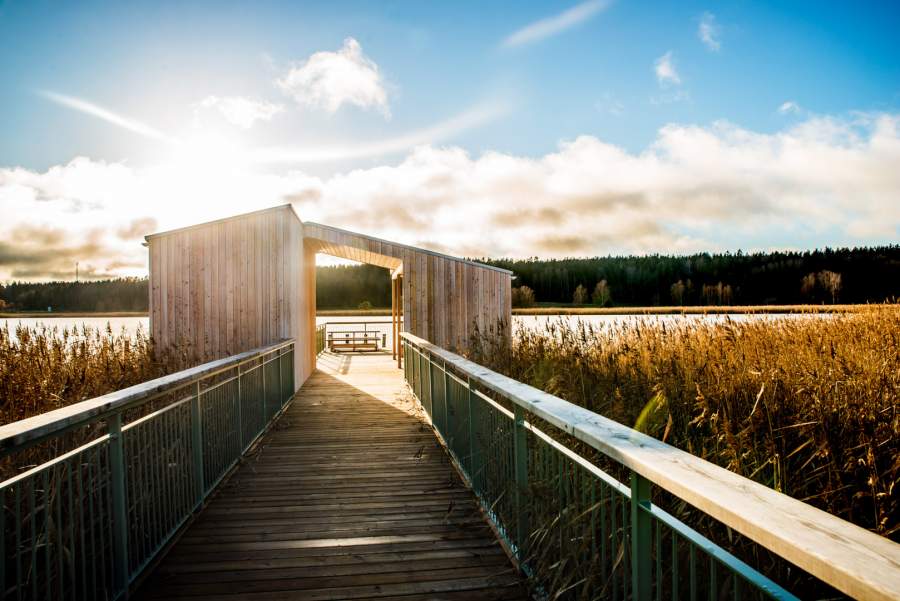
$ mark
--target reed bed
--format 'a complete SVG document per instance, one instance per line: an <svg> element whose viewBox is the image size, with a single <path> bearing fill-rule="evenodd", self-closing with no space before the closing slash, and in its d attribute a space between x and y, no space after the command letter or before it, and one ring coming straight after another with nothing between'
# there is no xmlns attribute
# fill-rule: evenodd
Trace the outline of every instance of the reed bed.
<svg viewBox="0 0 900 601"><path fill-rule="evenodd" d="M47 326L28 327L16 326L13 337L8 326L0 327L0 424L6 424L111 392L176 371L188 363L188 353L171 353L159 358L155 356L152 340L141 328L134 334L123 331L115 332L108 326L100 329L83 326L63 329Z"/></svg>
<svg viewBox="0 0 900 601"><path fill-rule="evenodd" d="M474 346L473 359L493 369L644 432L691 453L898 542L900 534L900 306L888 305L835 315L705 323L689 322L675 324L650 319L599 325L563 319L548 323L543 330L517 329L511 347L493 343L486 337Z"/></svg>

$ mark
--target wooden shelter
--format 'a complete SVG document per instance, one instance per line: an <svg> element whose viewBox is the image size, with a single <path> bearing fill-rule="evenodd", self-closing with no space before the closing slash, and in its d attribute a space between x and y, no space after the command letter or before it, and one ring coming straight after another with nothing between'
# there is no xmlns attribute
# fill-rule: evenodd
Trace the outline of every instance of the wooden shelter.
<svg viewBox="0 0 900 601"><path fill-rule="evenodd" d="M187 344L197 360L204 361L228 356L288 338L297 339L295 386L300 386L315 369L315 254L321 253L387 268L391 271L394 349L401 329L449 350L464 350L475 331L496 333L499 323L509 326L511 315L511 271L320 224L302 222L290 204L147 236L150 260L150 331L162 350Z"/></svg>

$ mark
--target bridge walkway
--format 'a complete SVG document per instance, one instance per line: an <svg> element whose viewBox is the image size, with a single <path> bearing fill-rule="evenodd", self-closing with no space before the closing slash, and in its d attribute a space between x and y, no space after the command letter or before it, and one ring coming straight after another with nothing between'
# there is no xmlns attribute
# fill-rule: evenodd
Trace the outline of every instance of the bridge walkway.
<svg viewBox="0 0 900 601"><path fill-rule="evenodd" d="M529 598L521 575L514 568L481 513L473 494L461 481L442 446L422 416L389 354L322 354L317 368L252 456L243 462L139 589L138 599L300 599L309 600L360 599L402 600L433 599L500 600Z"/></svg>

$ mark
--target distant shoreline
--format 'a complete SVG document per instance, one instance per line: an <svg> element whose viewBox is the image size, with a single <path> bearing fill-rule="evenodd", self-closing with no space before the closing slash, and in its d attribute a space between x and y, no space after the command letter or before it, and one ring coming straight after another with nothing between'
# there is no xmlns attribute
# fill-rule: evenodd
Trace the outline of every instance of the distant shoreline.
<svg viewBox="0 0 900 601"><path fill-rule="evenodd" d="M513 315L526 316L550 316L561 315L568 316L591 315L689 315L746 314L750 313L765 314L838 313L850 312L874 305L864 305L835 304L837 305L763 305L741 306L673 306L645 307L602 307L559 305L524 308L516 308L512 310ZM33 318L113 318L148 317L148 312L0 312L0 319ZM347 309L332 309L316 311L317 317L368 317L391 316L390 308L361 310Z"/></svg>
<svg viewBox="0 0 900 601"><path fill-rule="evenodd" d="M0 312L0 319L31 318L41 318L45 317L54 318L65 318L88 317L96 318L103 317L113 317L117 318L130 317L147 317L149 313L140 311L134 312L125 311L113 312L87 312L83 311L65 312L34 312L25 311L21 312Z"/></svg>
<svg viewBox="0 0 900 601"><path fill-rule="evenodd" d="M596 307L546 306L526 308L516 308L512 310L513 315L533 316L564 315L679 315L683 314L694 315L741 314L791 314L814 313L842 313L854 311L874 305L859 304L855 305L838 305L760 305L738 306L669 306L647 307Z"/></svg>

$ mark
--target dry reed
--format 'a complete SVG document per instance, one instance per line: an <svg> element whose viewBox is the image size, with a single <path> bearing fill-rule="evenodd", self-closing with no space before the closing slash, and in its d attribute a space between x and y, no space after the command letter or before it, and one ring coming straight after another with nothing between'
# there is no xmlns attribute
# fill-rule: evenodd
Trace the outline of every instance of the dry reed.
<svg viewBox="0 0 900 601"><path fill-rule="evenodd" d="M691 321L674 324L650 319L600 326L564 320L549 323L541 332L520 327L510 348L485 341L473 351L477 362L647 433L694 454L894 540L900 540L900 499L897 494L900 477L900 305L887 305L845 314L737 321L726 318L713 324Z"/></svg>
<svg viewBox="0 0 900 601"><path fill-rule="evenodd" d="M168 355L164 358L156 358L151 338L140 328L133 334L123 331L115 332L107 325L105 330L85 326L61 329L47 326L27 327L19 325L12 336L8 326L0 327L0 424L9 423L108 393L176 371L187 362L187 356L177 353Z"/></svg>

